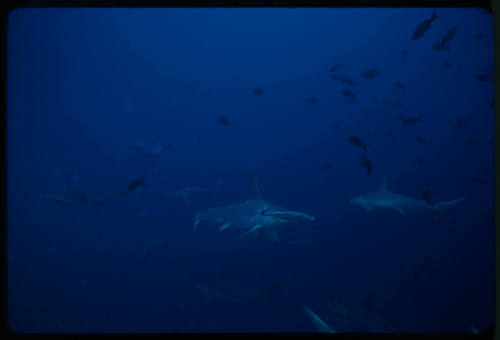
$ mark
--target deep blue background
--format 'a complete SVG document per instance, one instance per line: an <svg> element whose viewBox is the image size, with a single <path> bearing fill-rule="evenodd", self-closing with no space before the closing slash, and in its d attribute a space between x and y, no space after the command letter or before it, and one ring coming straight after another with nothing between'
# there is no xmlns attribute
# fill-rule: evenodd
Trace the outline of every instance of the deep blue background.
<svg viewBox="0 0 500 340"><path fill-rule="evenodd" d="M472 325L483 331L492 326L494 302L493 183L493 110L488 103L493 97L493 84L478 81L475 76L493 64L492 16L479 9L437 9L440 16L421 40L409 40L417 24L431 16L432 9L23 9L10 13L8 25L8 310L10 327L20 332L316 332L301 306L306 304L338 331L357 331L334 317L327 307L330 300L340 297L352 317L372 331L391 322L400 332L467 332ZM248 198L251 176L257 176L265 200L315 216L317 221L292 226L281 234L281 246L274 246L266 236L255 235L240 239L238 234L221 232L202 224L193 232L193 210L186 202L165 195L192 184L211 190L201 209L240 202ZM451 215L443 216L439 224L432 213L367 212L342 198L375 190L386 175L392 191L419 198L424 187L433 189L435 203L469 195ZM241 305L220 301L205 303L194 286L214 279L223 266L228 268L228 281L264 290L286 277L288 282L272 303L257 300ZM92 207L62 208L38 196L61 191L71 169L79 178L75 185L98 196L126 189L130 179L144 174L147 187L104 206L100 217ZM329 78L329 68L341 62L339 73L355 77L358 104L349 104L340 91L348 86ZM133 153L130 148L139 141L173 146L161 152L158 165ZM370 177L359 164L364 151L346 142L346 135L357 135L370 145L366 154L374 166ZM450 53L431 49L450 27L459 25ZM424 116L424 121L405 127L394 117L399 114ZM366 68L379 68L382 76L369 80L358 76ZM368 296L374 296L374 313L369 313L361 301ZM454 119L468 119L469 127L454 128ZM219 115L226 116L233 126L225 127L216 122ZM263 97L252 94L256 85L265 89ZM480 143L466 146L464 139L477 137ZM319 99L315 105L304 102L306 96ZM481 184L468 180L466 176L482 177ZM416 135L426 136L427 144L419 144ZM403 90L392 85L398 80L407 86ZM326 171L319 169L328 161L334 166ZM401 173L408 175L408 184L400 178ZM397 138L393 140L385 134L390 130ZM452 67L441 66L448 59Z"/></svg>

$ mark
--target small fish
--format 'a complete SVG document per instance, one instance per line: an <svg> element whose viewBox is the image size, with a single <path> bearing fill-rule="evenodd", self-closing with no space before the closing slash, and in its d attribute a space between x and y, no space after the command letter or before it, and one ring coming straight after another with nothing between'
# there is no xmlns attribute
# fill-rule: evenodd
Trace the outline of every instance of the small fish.
<svg viewBox="0 0 500 340"><path fill-rule="evenodd" d="M343 65L339 64L337 64L333 65L330 69L330 72L334 72L338 71L341 67Z"/></svg>
<svg viewBox="0 0 500 340"><path fill-rule="evenodd" d="M424 188L422 191L422 196L421 194L423 201L424 201L430 204L430 199L433 195L434 197L434 192L432 190Z"/></svg>
<svg viewBox="0 0 500 340"><path fill-rule="evenodd" d="M416 136L415 138L417 142L422 143L426 143L426 139L422 136Z"/></svg>
<svg viewBox="0 0 500 340"><path fill-rule="evenodd" d="M458 128L462 127L466 127L469 126L469 122L463 119L456 119L454 123L453 124L454 127Z"/></svg>
<svg viewBox="0 0 500 340"><path fill-rule="evenodd" d="M370 160L366 157L363 157L361 162L360 165L360 166L364 167L367 171L367 175L370 175L371 173L371 168L372 168Z"/></svg>
<svg viewBox="0 0 500 340"><path fill-rule="evenodd" d="M482 183L482 181L479 177L471 175L469 175L468 178L471 182L476 183Z"/></svg>
<svg viewBox="0 0 500 340"><path fill-rule="evenodd" d="M450 224L448 224L447 229L450 231L454 231L454 227Z"/></svg>
<svg viewBox="0 0 500 340"><path fill-rule="evenodd" d="M167 149L169 149L173 147L173 144L170 143L166 145Z"/></svg>
<svg viewBox="0 0 500 340"><path fill-rule="evenodd" d="M481 39L485 36L481 33L479 33L475 35L474 34L473 38L477 39Z"/></svg>
<svg viewBox="0 0 500 340"><path fill-rule="evenodd" d="M469 138L464 140L464 144L469 145L477 144L480 141L478 140L480 139L472 137L474 138Z"/></svg>
<svg viewBox="0 0 500 340"><path fill-rule="evenodd" d="M400 178L407 183L409 183L409 178L407 174L403 173L401 175L400 173Z"/></svg>
<svg viewBox="0 0 500 340"><path fill-rule="evenodd" d="M331 168L332 168L332 164L328 162L329 163L326 163L321 166L321 170L327 170Z"/></svg>
<svg viewBox="0 0 500 340"><path fill-rule="evenodd" d="M311 97L306 97L304 101L307 103L311 104L315 104L319 101L315 98Z"/></svg>
<svg viewBox="0 0 500 340"><path fill-rule="evenodd" d="M375 77L380 75L381 74L379 70L377 69L367 69L360 73L360 77L361 76L367 79L371 79Z"/></svg>
<svg viewBox="0 0 500 340"><path fill-rule="evenodd" d="M337 130L339 130L339 126L338 123L334 123L330 126L333 128Z"/></svg>
<svg viewBox="0 0 500 340"><path fill-rule="evenodd" d="M488 75L484 73L482 74L478 74L476 77L479 81L484 82L489 82L491 81L491 77Z"/></svg>
<svg viewBox="0 0 500 340"><path fill-rule="evenodd" d="M264 90L262 88L258 87L256 87L253 92L255 94L253 95L259 96L264 94Z"/></svg>
<svg viewBox="0 0 500 340"><path fill-rule="evenodd" d="M402 61L404 62L406 60L407 54L408 53L407 50L403 50L402 55Z"/></svg>
<svg viewBox="0 0 500 340"><path fill-rule="evenodd" d="M443 67L445 68L449 68L451 65L448 60L445 60L443 63Z"/></svg>
<svg viewBox="0 0 500 340"><path fill-rule="evenodd" d="M461 184L462 184L466 181L464 179L460 177L461 178L457 178L456 181L456 183Z"/></svg>
<svg viewBox="0 0 500 340"><path fill-rule="evenodd" d="M403 89L405 88L405 86L402 82L398 81L397 81L393 84L397 87Z"/></svg>
<svg viewBox="0 0 500 340"><path fill-rule="evenodd" d="M222 125L228 127L232 125L230 124L228 119L224 116L220 115L222 116L218 116L218 122Z"/></svg>
<svg viewBox="0 0 500 340"><path fill-rule="evenodd" d="M338 80L346 84L353 86L355 86L355 83L353 79L346 75L331 74L333 75L329 76L333 79Z"/></svg>
<svg viewBox="0 0 500 340"><path fill-rule="evenodd" d="M344 96L348 98L350 103L356 103L356 96L353 92L348 89L343 89L341 92Z"/></svg>
<svg viewBox="0 0 500 340"><path fill-rule="evenodd" d="M401 121L405 119L405 116L403 114L399 114L396 116L394 117L398 120L402 120Z"/></svg>
<svg viewBox="0 0 500 340"><path fill-rule="evenodd" d="M394 140L396 139L392 131L388 131L386 134Z"/></svg>
<svg viewBox="0 0 500 340"><path fill-rule="evenodd" d="M425 163L422 159L418 158L416 159L416 163L420 165L424 165Z"/></svg>
<svg viewBox="0 0 500 340"><path fill-rule="evenodd" d="M412 125L420 121L423 121L423 114L419 115L421 116L409 116L402 119L402 124L407 125Z"/></svg>
<svg viewBox="0 0 500 340"><path fill-rule="evenodd" d="M433 44L433 49L439 51L446 51L450 52L451 51L451 47L448 45L446 45L441 42L438 42Z"/></svg>
<svg viewBox="0 0 500 340"><path fill-rule="evenodd" d="M490 172L488 169L483 170L480 174L480 176L485 177L483 176L488 176Z"/></svg>
<svg viewBox="0 0 500 340"><path fill-rule="evenodd" d="M130 191L131 191L135 190L138 186L142 186L145 187L144 180L144 176L143 176L139 179L132 179L128 187Z"/></svg>
<svg viewBox="0 0 500 340"><path fill-rule="evenodd" d="M365 144L364 144L362 140L358 137L354 136L347 136L347 139L352 145L363 148L363 151L366 152L366 149L370 146Z"/></svg>
<svg viewBox="0 0 500 340"><path fill-rule="evenodd" d="M412 36L412 40L415 40L420 38L423 37L426 32L430 29L432 22L438 18L440 17L436 15L436 10L434 9L433 13L431 18L423 20L422 22L418 24L414 31Z"/></svg>

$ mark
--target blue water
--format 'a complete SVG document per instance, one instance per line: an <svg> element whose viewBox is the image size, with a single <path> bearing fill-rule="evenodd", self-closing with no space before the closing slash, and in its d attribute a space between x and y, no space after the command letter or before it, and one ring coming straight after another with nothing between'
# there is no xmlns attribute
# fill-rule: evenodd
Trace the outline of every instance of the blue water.
<svg viewBox="0 0 500 340"><path fill-rule="evenodd" d="M472 326L483 332L492 327L494 315L493 182L493 107L493 81L481 82L476 76L493 66L492 16L480 9L437 9L439 17L421 39L410 40L416 25L432 15L432 9L24 9L11 12L8 23L8 318L11 329L21 332L318 332L302 307L306 305L337 332L469 332ZM260 232L241 238L239 232L219 232L218 227L203 222L193 231L194 212L248 200L252 176L257 179L264 200L316 217L315 221L292 224L281 231L279 246ZM391 191L419 199L424 188L433 190L432 204L468 196L448 214L408 211L406 216L395 211L368 211L347 201L356 194L376 191L385 176ZM131 180L143 176L146 185L103 205L99 215L93 206L61 206L39 195L61 193L70 172L74 173L73 186L97 196L126 191ZM286 282L269 303L260 297L239 303L222 298L206 301L197 286L203 282L234 284L265 291L280 281ZM197 199L194 206L169 194L192 185L209 190L208 196ZM138 142L164 146L156 160L134 151ZM455 25L459 26L449 52L432 48ZM352 87L330 77L333 64L343 64L336 73L349 75L357 84ZM370 145L365 153L346 139L355 135ZM424 120L407 126L395 117L424 115ZM359 73L372 67L381 71L374 79L364 79ZM349 87L357 96L355 105L340 92ZM359 164L364 155L372 162L371 174ZM222 126L216 117L226 116L231 126ZM467 127L454 127L457 118L468 121ZM332 307L336 301L345 308L345 315ZM252 93L257 86L264 90L263 96ZM427 143L418 143L415 136L424 136ZM478 138L476 144L464 144L469 138ZM305 102L307 96L317 99L315 104ZM405 89L396 88L395 81L403 82ZM331 169L320 169L330 161Z"/></svg>

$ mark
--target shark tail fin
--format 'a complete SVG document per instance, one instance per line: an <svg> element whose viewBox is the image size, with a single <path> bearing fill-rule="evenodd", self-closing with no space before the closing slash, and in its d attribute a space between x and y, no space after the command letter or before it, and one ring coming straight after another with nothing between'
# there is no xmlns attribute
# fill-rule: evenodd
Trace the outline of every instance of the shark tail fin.
<svg viewBox="0 0 500 340"><path fill-rule="evenodd" d="M435 20L436 19L440 17L438 15L437 17L436 9L434 9L433 12L431 19L431 21Z"/></svg>
<svg viewBox="0 0 500 340"><path fill-rule="evenodd" d="M451 207L461 202L467 198L467 196L464 197L450 201L440 203L433 206L433 209L439 211L445 211L449 209Z"/></svg>

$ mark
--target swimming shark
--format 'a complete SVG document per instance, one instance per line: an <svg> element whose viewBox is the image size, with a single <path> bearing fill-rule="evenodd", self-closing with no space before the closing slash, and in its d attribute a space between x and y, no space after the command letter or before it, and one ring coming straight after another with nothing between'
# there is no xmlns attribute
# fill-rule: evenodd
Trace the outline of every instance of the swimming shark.
<svg viewBox="0 0 500 340"><path fill-rule="evenodd" d="M279 244L278 229L291 222L308 220L309 221L314 221L315 217L307 215L301 212L292 211L270 203L262 199L257 181L253 177L251 195L249 199L241 203L214 208L201 212L196 212L193 230L194 231L200 222L204 221L221 224L220 231L228 229L242 229L247 231L241 237L257 231L262 231L272 239L275 244Z"/></svg>
<svg viewBox="0 0 500 340"><path fill-rule="evenodd" d="M374 192L367 193L354 196L348 201L351 203L363 207L367 212L371 212L375 209L395 210L401 214L406 215L406 211L415 210L427 210L439 212L449 210L449 208L461 202L467 198L467 196L453 200L432 205L425 201L416 199L389 191L387 188L387 177L383 179L383 180L378 190Z"/></svg>
<svg viewBox="0 0 500 340"><path fill-rule="evenodd" d="M82 191L73 185L74 176L71 171L66 178L66 183L64 187L62 192L54 194L40 194L40 197L45 198L56 203L61 205L72 206L79 206L94 205L96 209L96 213L99 215L102 204L109 201L125 195L129 193L128 191L114 193L100 198L92 195L89 193Z"/></svg>

